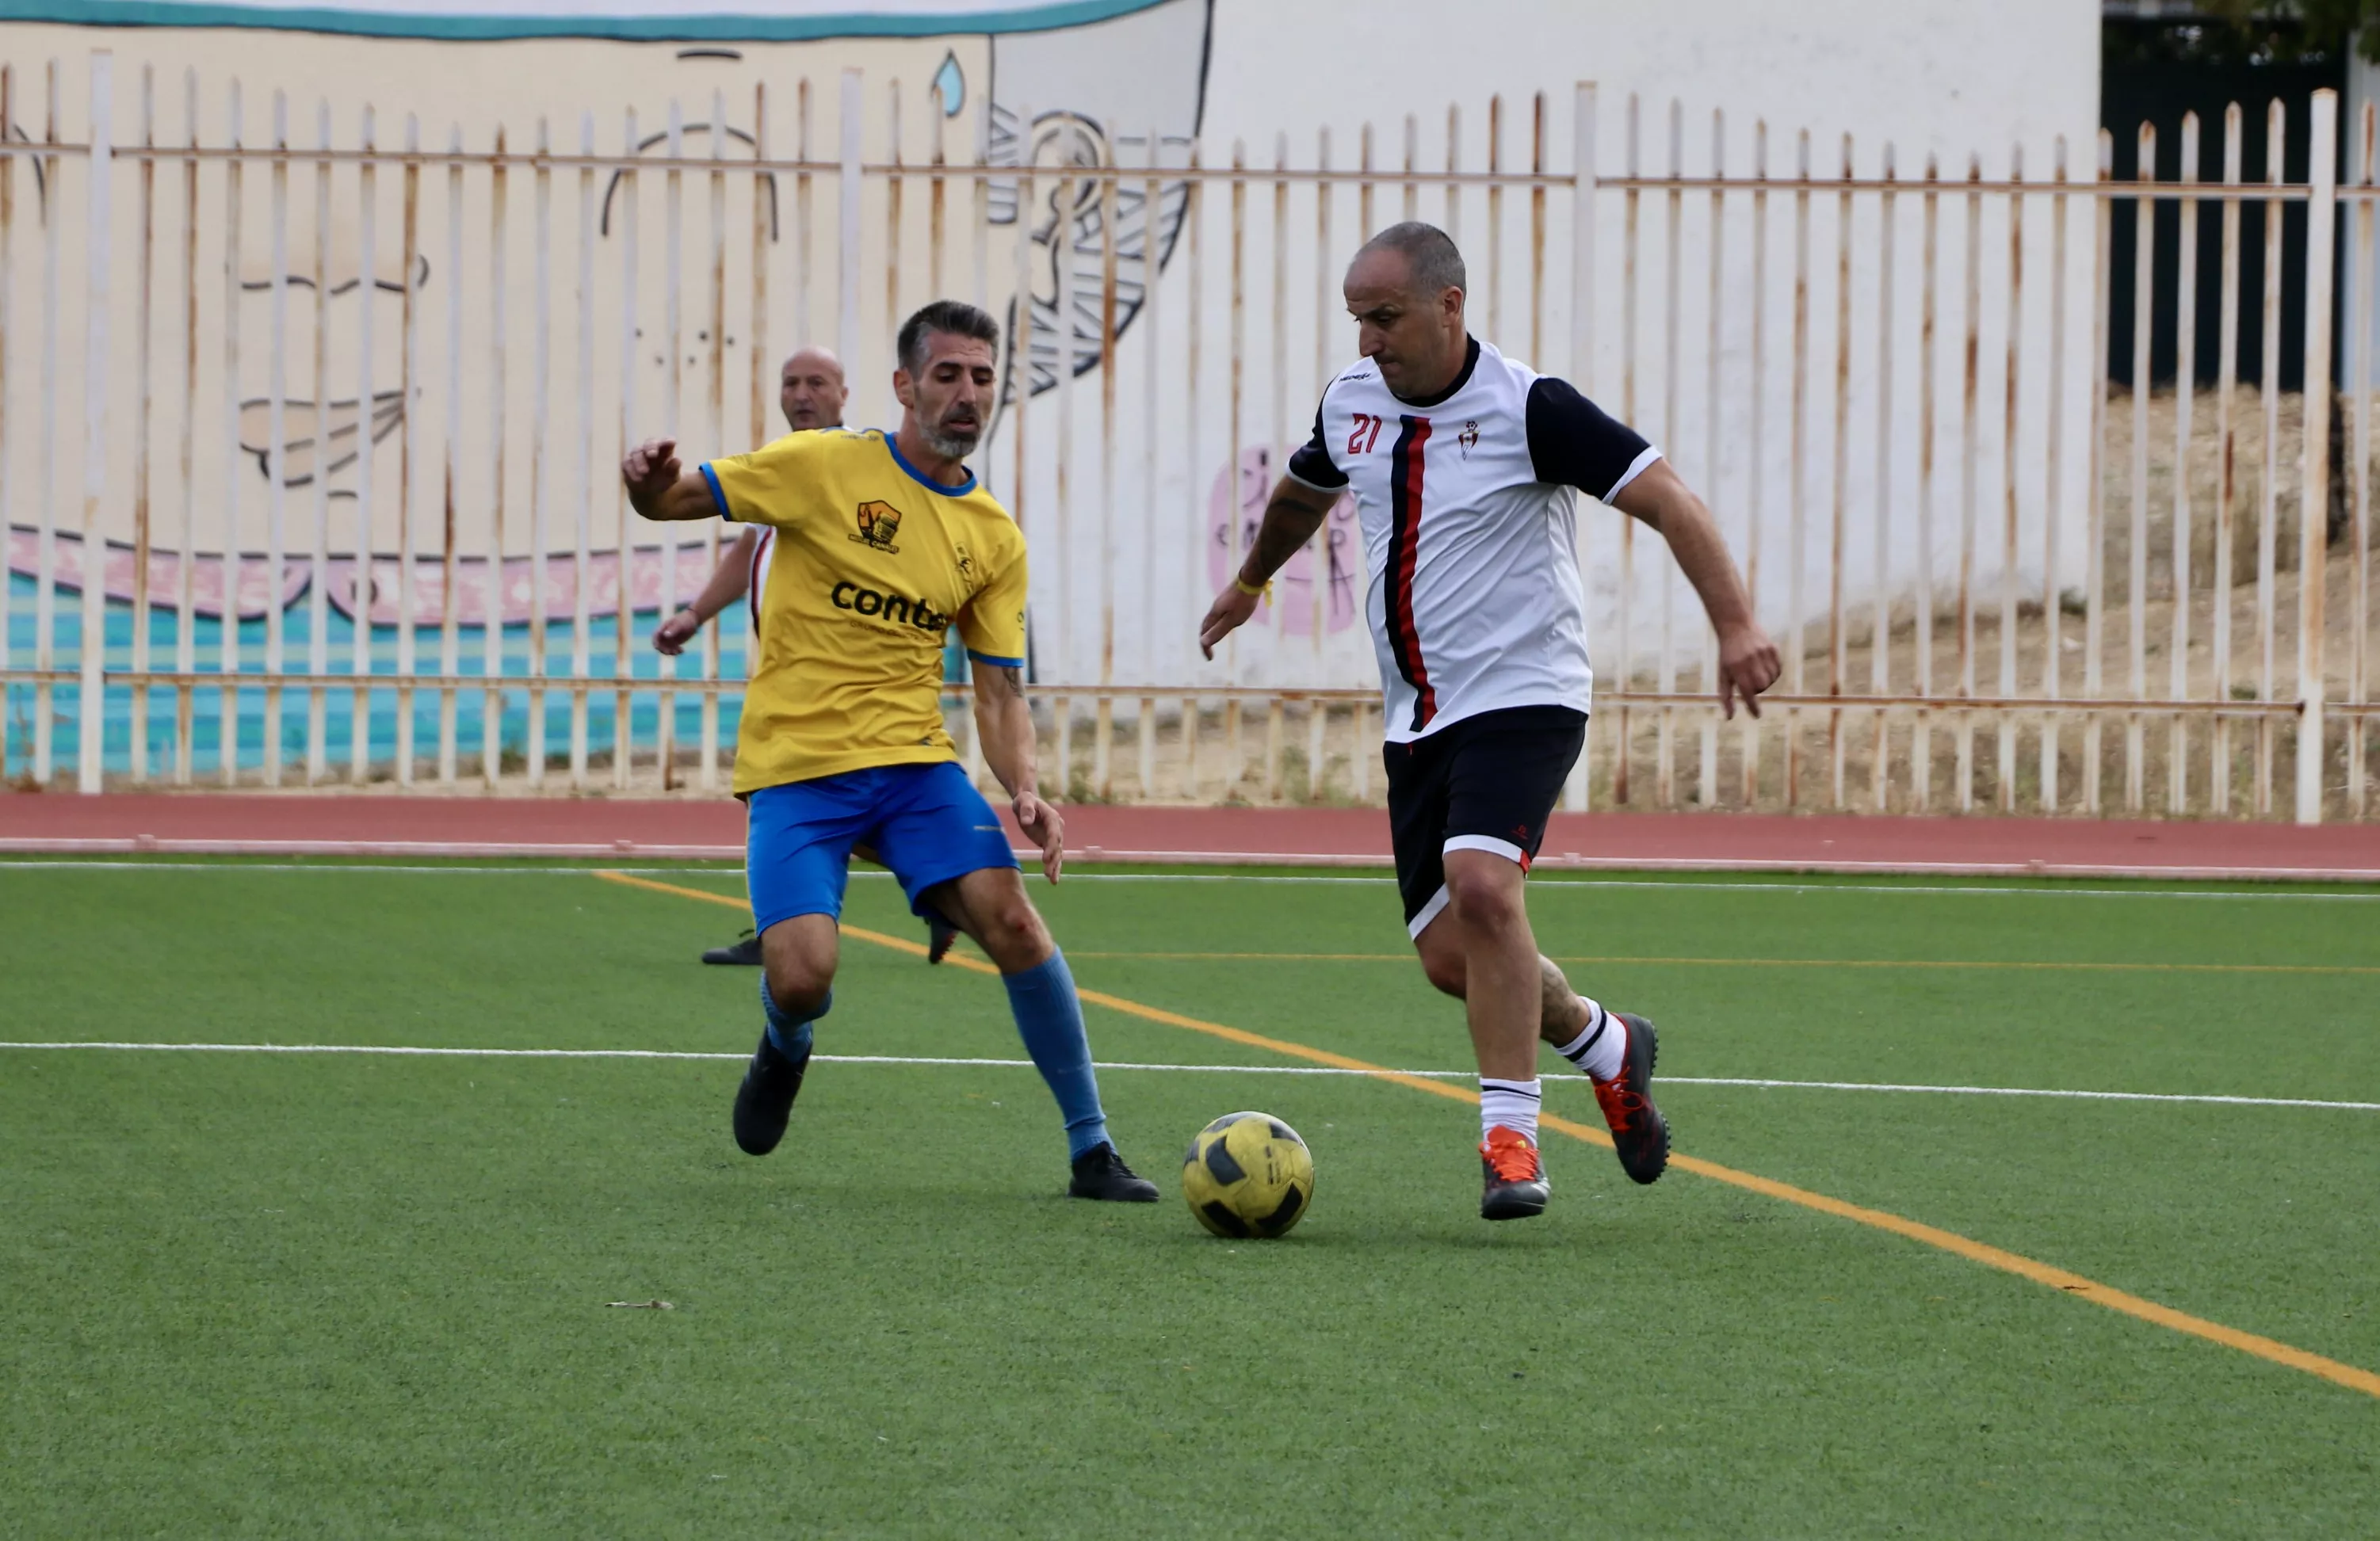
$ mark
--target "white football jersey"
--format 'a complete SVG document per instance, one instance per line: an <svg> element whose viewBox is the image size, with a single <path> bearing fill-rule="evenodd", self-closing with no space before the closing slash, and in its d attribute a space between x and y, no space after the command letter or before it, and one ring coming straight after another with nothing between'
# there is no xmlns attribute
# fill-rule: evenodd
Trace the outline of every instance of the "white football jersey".
<svg viewBox="0 0 2380 1541"><path fill-rule="evenodd" d="M1658 457L1659 452L1558 378L1542 376L1474 339L1463 369L1447 391L1425 402L1392 395L1368 359L1343 370L1324 391L1313 439L1291 458L1288 475L1317 491L1354 490L1370 571L1366 609L1382 677L1386 739L1407 743L1464 718L1513 706L1553 705L1589 710L1593 680L1585 639L1584 595L1575 553L1575 488L1608 502Z"/></svg>

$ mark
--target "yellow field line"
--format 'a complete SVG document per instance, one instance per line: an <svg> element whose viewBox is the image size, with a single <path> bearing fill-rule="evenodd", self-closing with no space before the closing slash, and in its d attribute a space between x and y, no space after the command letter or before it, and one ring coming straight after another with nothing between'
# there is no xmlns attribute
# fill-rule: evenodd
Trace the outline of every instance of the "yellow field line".
<svg viewBox="0 0 2380 1541"><path fill-rule="evenodd" d="M1372 1075L1431 1094L1476 1102L1475 1094L1435 1081L1402 1074L1379 1066L1318 1049L1183 1015L1079 986L1076 993L1086 1001L1157 1023L1199 1032L1249 1047ZM609 881L749 910L743 899L605 870L596 875ZM842 922L842 934L917 956L927 956L928 949L918 942ZM997 975L997 968L981 959L954 951L945 956L945 964L978 973ZM1597 1135L1608 1145L1609 1137Z"/></svg>
<svg viewBox="0 0 2380 1541"><path fill-rule="evenodd" d="M1884 1231L2021 1277L2141 1320L2211 1341L2380 1399L2380 1375L2269 1339L2181 1312L2061 1268L1943 1229L1700 1159L1673 1153L1670 1164L1695 1175ZM1459 1086L1412 1076L1360 1060L1167 1011L1097 990L1078 989L1082 1000L1127 1014L1312 1062L1356 1072L1432 1095L1475 1105L1478 1094ZM746 910L744 899L605 870L596 875L605 880ZM1607 1148L1612 1144L1606 1131L1548 1114L1540 1116L1540 1126ZM844 934L918 957L928 951L918 942L844 924ZM988 962L953 953L945 962L978 973L997 973Z"/></svg>
<svg viewBox="0 0 2380 1541"><path fill-rule="evenodd" d="M1742 958L1631 955L1570 955L1553 959L1562 965L1866 969L1971 969L1986 970L2309 975L2380 975L2380 965L2069 961ZM1412 953L1379 953L1225 951L1099 951L1069 949L1069 958L1133 961L1411 962ZM697 892L606 871L605 879L689 895ZM748 908L744 899L703 892L701 897L741 909ZM915 946L846 927L868 939L904 947Z"/></svg>

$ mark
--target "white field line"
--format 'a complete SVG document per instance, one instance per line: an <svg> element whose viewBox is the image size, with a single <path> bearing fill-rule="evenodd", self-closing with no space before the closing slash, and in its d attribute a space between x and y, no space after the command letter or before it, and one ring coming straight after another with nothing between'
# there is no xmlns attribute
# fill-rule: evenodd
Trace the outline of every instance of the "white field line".
<svg viewBox="0 0 2380 1541"><path fill-rule="evenodd" d="M53 1050L524 1059L746 1062L744 1053L611 1049L573 1050L358 1045L0 1041L0 1051ZM2318 1109L2380 1112L2380 1102L2115 1091L1719 1077L1664 1076L1660 1085L1967 1096ZM1451 1080L1472 1079L1476 1072L1447 1070L1359 1070L1320 1066L1241 1065L1094 1062L1101 1071L1320 1076L1372 1078L1386 1074ZM819 1053L812 1058L818 1063L1024 1069L1035 1068L1029 1060L964 1057L843 1055ZM1542 1079L1565 1082L1585 1081L1583 1074L1548 1074Z"/></svg>
<svg viewBox="0 0 2380 1541"><path fill-rule="evenodd" d="M2380 869L2366 868L2254 868L2107 863L1888 861L1844 858L1707 858L1564 855L1541 857L1542 869L1700 872L1842 873L1847 874L2171 880L2380 881ZM613 843L433 842L311 840L221 840L136 837L0 837L0 853L147 853L193 855L305 855L347 856L500 858L504 857L735 859L742 848L734 845ZM1387 853L1316 853L1123 850L1090 844L1075 848L1082 860L1210 866L1376 867L1387 864ZM1019 851L1020 861L1039 853Z"/></svg>
<svg viewBox="0 0 2380 1541"><path fill-rule="evenodd" d="M1647 890L1680 892L1744 892L1785 894L1852 893L2142 899L2239 900L2380 903L2380 892L2309 892L2281 884L2259 891L2137 888L2119 890L2052 887L1987 879L1959 886L1850 882L1820 883L1644 879L1588 879L1548 875L1541 865L1529 892ZM743 867L633 866L500 867L458 864L416 865L356 862L285 863L205 860L11 859L0 855L0 874L12 870L97 870L167 872L265 872L589 877L604 871L637 875L745 877ZM1386 886L1395 881L1388 875L1160 873L1109 873L1071 871L1066 880L1082 883L1233 883ZM854 869L854 880L892 880L889 871Z"/></svg>

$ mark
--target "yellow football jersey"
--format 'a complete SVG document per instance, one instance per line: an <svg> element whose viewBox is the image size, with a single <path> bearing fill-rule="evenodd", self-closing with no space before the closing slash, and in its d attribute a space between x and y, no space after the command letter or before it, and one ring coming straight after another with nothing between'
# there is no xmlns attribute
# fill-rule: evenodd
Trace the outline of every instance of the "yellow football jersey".
<svg viewBox="0 0 2380 1541"><path fill-rule="evenodd" d="M956 487L933 483L912 467L882 430L796 431L749 454L706 463L700 467L723 517L776 528L758 635L759 662L744 698L734 784L736 794L883 765L937 762L956 758L940 710L945 633L954 621L971 658L987 663L1023 666L1027 575L1024 538L1013 518L971 476Z"/></svg>

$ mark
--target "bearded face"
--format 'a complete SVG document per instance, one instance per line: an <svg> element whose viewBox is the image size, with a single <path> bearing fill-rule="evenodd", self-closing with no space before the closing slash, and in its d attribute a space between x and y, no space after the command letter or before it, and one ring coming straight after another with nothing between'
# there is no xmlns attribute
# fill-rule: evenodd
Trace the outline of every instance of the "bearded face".
<svg viewBox="0 0 2380 1541"><path fill-rule="evenodd" d="M991 344L980 339L951 334L929 333L925 338L924 358L914 374L905 370L896 380L896 391L921 437L936 454L957 461L973 453L981 440L997 389L996 362Z"/></svg>

